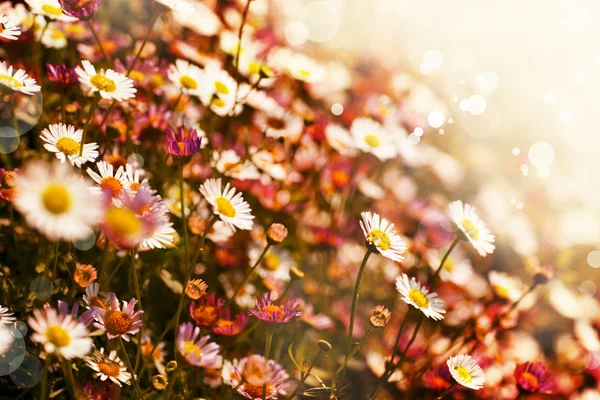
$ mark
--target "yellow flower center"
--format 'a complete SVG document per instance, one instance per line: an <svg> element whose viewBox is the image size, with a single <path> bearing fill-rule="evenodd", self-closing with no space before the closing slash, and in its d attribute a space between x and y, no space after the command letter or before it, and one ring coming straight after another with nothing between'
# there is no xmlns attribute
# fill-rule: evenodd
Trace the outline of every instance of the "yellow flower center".
<svg viewBox="0 0 600 400"><path fill-rule="evenodd" d="M142 81L145 79L145 74L139 71L135 70L134 70L130 72L129 77L131 79L135 81L141 82Z"/></svg>
<svg viewBox="0 0 600 400"><path fill-rule="evenodd" d="M464 367L463 366L459 366L455 369L459 377L463 383L469 383L472 381L472 377L468 370Z"/></svg>
<svg viewBox="0 0 600 400"><path fill-rule="evenodd" d="M236 211L231 202L225 198L223 197L218 197L215 201L217 205L217 209L220 214L230 218L234 218L236 215Z"/></svg>
<svg viewBox="0 0 600 400"><path fill-rule="evenodd" d="M190 341L185 341L184 344L184 351L185 355L191 354L191 353L197 357L199 357L203 354L201 350L194 342Z"/></svg>
<svg viewBox="0 0 600 400"><path fill-rule="evenodd" d="M62 9L60 7L56 7L52 5L48 4L43 4L45 5L42 5L41 9L45 12L52 15L60 16L64 13L62 13Z"/></svg>
<svg viewBox="0 0 600 400"><path fill-rule="evenodd" d="M106 92L112 92L116 91L117 87L115 82L111 79L110 79L105 76L100 74L96 74L90 78L90 81L98 90Z"/></svg>
<svg viewBox="0 0 600 400"><path fill-rule="evenodd" d="M248 69L250 74L253 75L258 74L260 71L261 66L260 65L258 62L254 61L253 61L249 63Z"/></svg>
<svg viewBox="0 0 600 400"><path fill-rule="evenodd" d="M110 190L112 197L116 197L120 195L123 187L122 183L117 179L113 177L109 176L110 177L103 178L100 183L100 187L103 189L107 189Z"/></svg>
<svg viewBox="0 0 600 400"><path fill-rule="evenodd" d="M0 23L0 34L4 32L5 30L5 25L2 23Z"/></svg>
<svg viewBox="0 0 600 400"><path fill-rule="evenodd" d="M477 228L473 222L471 220L467 219L463 219L460 223L461 226L465 232L470 238L474 240L478 240L479 236L479 233Z"/></svg>
<svg viewBox="0 0 600 400"><path fill-rule="evenodd" d="M0 84L2 84L11 88L19 88L23 86L23 84L9 75L1 75L0 73Z"/></svg>
<svg viewBox="0 0 600 400"><path fill-rule="evenodd" d="M130 184L129 188L133 191L137 191L141 188L142 184L138 182L134 182Z"/></svg>
<svg viewBox="0 0 600 400"><path fill-rule="evenodd" d="M427 308L429 304L429 301L426 295L425 295L419 290L415 289L411 289L408 294L408 296L412 302L416 304L419 308Z"/></svg>
<svg viewBox="0 0 600 400"><path fill-rule="evenodd" d="M65 26L64 27L64 28L66 31L67 32L74 35L79 35L84 34L87 32L86 31L81 25L77 24L69 24Z"/></svg>
<svg viewBox="0 0 600 400"><path fill-rule="evenodd" d="M225 101L218 97L216 97L212 100L212 104L218 107L224 107L226 105Z"/></svg>
<svg viewBox="0 0 600 400"><path fill-rule="evenodd" d="M378 248L382 250L386 250L390 249L391 245L391 240L387 233L382 230L378 229L372 229L368 234L366 238L368 242L375 244Z"/></svg>
<svg viewBox="0 0 600 400"><path fill-rule="evenodd" d="M215 89L218 93L226 95L229 94L229 90L227 86L223 83L220 81L215 81L214 83Z"/></svg>
<svg viewBox="0 0 600 400"><path fill-rule="evenodd" d="M64 33L57 29L55 29L51 34L51 39L57 40L66 39L66 37Z"/></svg>
<svg viewBox="0 0 600 400"><path fill-rule="evenodd" d="M269 270L272 271L276 271L280 266L280 261L278 257L275 254L268 252L264 257L262 262L264 267Z"/></svg>
<svg viewBox="0 0 600 400"><path fill-rule="evenodd" d="M283 318L284 312L283 307L274 304L270 304L261 309L265 312L271 320L280 320L282 316Z"/></svg>
<svg viewBox="0 0 600 400"><path fill-rule="evenodd" d="M151 78L149 82L149 85L154 88L159 88L163 86L164 84L164 80L162 76L158 73L154 73Z"/></svg>
<svg viewBox="0 0 600 400"><path fill-rule="evenodd" d="M300 75L305 76L303 77L308 77L310 75L310 71L304 69L300 69L302 70L299 70Z"/></svg>
<svg viewBox="0 0 600 400"><path fill-rule="evenodd" d="M60 326L51 326L46 329L45 335L48 341L55 345L57 347L64 347L69 345L71 340L69 333L65 329Z"/></svg>
<svg viewBox="0 0 600 400"><path fill-rule="evenodd" d="M263 384L259 384L251 385L253 384L244 383L243 386L243 390L251 396L251 398L261 398L263 391ZM272 391L271 388L270 383L266 382L266 390L267 396L270 396ZM273 397L268 397L271 398Z"/></svg>
<svg viewBox="0 0 600 400"><path fill-rule="evenodd" d="M106 213L106 223L116 234L124 236L131 236L137 234L141 229L141 222L134 213L129 210L113 207Z"/></svg>
<svg viewBox="0 0 600 400"><path fill-rule="evenodd" d="M79 153L80 149L80 143L71 138L66 137L62 137L57 141L56 146L60 152L64 153L64 154L69 156L74 155Z"/></svg>
<svg viewBox="0 0 600 400"><path fill-rule="evenodd" d="M185 75L180 77L180 83L184 88L189 90L193 90L197 89L198 85L198 84L195 79L194 79L189 76Z"/></svg>
<svg viewBox="0 0 600 400"><path fill-rule="evenodd" d="M365 136L364 139L367 144L368 145L373 148L379 148L381 145L381 143L378 137L372 134L369 134Z"/></svg>
<svg viewBox="0 0 600 400"><path fill-rule="evenodd" d="M71 196L65 187L57 184L50 184L45 189L42 194L42 201L46 209L53 214L57 215L62 214L69 210L72 202Z"/></svg>
<svg viewBox="0 0 600 400"><path fill-rule="evenodd" d="M455 266L454 262L451 258L447 258L444 264L443 269L444 270L450 272L450 273L453 272Z"/></svg>
<svg viewBox="0 0 600 400"><path fill-rule="evenodd" d="M119 335L124 334L128 332L131 325L131 319L124 312L116 310L108 312L105 317L104 322L105 327L108 332L114 335Z"/></svg>
<svg viewBox="0 0 600 400"><path fill-rule="evenodd" d="M118 363L112 362L98 362L97 364L98 368L102 374L103 374L110 377L115 377L119 376L120 372L120 367Z"/></svg>
<svg viewBox="0 0 600 400"><path fill-rule="evenodd" d="M510 292L506 287L499 285L495 285L494 288L495 293L496 291L497 296L501 297L505 299L510 300L511 299Z"/></svg>

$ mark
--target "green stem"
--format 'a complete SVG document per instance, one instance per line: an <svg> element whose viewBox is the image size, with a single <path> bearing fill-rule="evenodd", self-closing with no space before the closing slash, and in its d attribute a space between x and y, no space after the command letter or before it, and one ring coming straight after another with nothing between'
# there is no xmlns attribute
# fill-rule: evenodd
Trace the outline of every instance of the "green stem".
<svg viewBox="0 0 600 400"><path fill-rule="evenodd" d="M437 396L437 400L440 400L454 388L455 384L456 383L452 383L448 389L446 389L438 398Z"/></svg>
<svg viewBox="0 0 600 400"><path fill-rule="evenodd" d="M184 236L183 240L184 248L184 253L183 257L185 261L190 262L189 258L189 254L188 243L189 243L188 236L187 223L185 211L184 181L184 157L179 157L180 161L180 171L179 188L180 200L181 214ZM189 263L186 267L190 268Z"/></svg>
<svg viewBox="0 0 600 400"><path fill-rule="evenodd" d="M154 15L151 21L150 26L146 35L140 47L127 71L126 76L128 76L135 67L147 42L155 24L159 18L161 13L160 11L157 11Z"/></svg>
<svg viewBox="0 0 600 400"><path fill-rule="evenodd" d="M103 56L103 57L111 68L113 68L112 60L111 60L107 54L97 33L93 24L92 20L90 19L91 20L87 20L88 28L89 26L91 33L92 31L93 36L96 41Z"/></svg>
<svg viewBox="0 0 600 400"><path fill-rule="evenodd" d="M458 243L461 240L459 235L457 235L457 236L442 259L439 266L436 271L433 277L432 278L430 286L432 291L436 283L440 273L443 268L444 265L451 252Z"/></svg>
<svg viewBox="0 0 600 400"><path fill-rule="evenodd" d="M244 277L236 289L233 294L227 301L223 309L227 309L235 298L238 293L255 270L258 266L262 260L272 244L267 243L262 252L257 259L254 264L246 273Z"/></svg>
<svg viewBox="0 0 600 400"><path fill-rule="evenodd" d="M131 373L131 379L133 382L136 390L140 396L141 398L142 393L141 388L140 388L135 375L135 372L132 367L129 356L123 342L123 340L120 336L118 339L126 364L127 367Z"/></svg>
<svg viewBox="0 0 600 400"><path fill-rule="evenodd" d="M356 281L354 290L353 295L351 311L349 326L348 331L348 339L347 350L346 355L348 356L352 349L352 344L353 332L355 316L356 307L359 294L359 290L361 279L365 269L367 262L369 258L372 253L370 249L367 250L361 264Z"/></svg>
<svg viewBox="0 0 600 400"><path fill-rule="evenodd" d="M47 400L48 396L48 371L51 361L52 354L48 354L44 362L42 374L40 399L43 400Z"/></svg>
<svg viewBox="0 0 600 400"><path fill-rule="evenodd" d="M59 243L60 242L56 241L54 247L53 255L54 257L54 262L53 267L52 278L53 280L56 276L57 274L57 269L59 254Z"/></svg>
<svg viewBox="0 0 600 400"><path fill-rule="evenodd" d="M100 276L99 283L101 287L107 282L105 282L107 271L107 267L106 263L107 257L109 250L110 244L108 238L105 237L105 241L102 254L100 265L101 270L100 272Z"/></svg>
<svg viewBox="0 0 600 400"><path fill-rule="evenodd" d="M267 371L269 358L270 356L271 346L273 338L273 331L269 328L267 328L267 332L265 348L265 353L264 357L265 363L265 371ZM264 384L263 382L262 395L262 400L266 400L267 392L267 383L266 378Z"/></svg>
<svg viewBox="0 0 600 400"><path fill-rule="evenodd" d="M333 378L332 387L332 395L335 389L337 376L345 370L348 363L360 349L374 328L373 325L369 325L369 327L359 342L345 358L342 364L335 373Z"/></svg>
<svg viewBox="0 0 600 400"><path fill-rule="evenodd" d="M73 397L73 398L77 398L77 394L78 392L75 380L73 376L71 364L72 363L68 360L64 360L62 363L62 367L65 378L68 383L69 391Z"/></svg>
<svg viewBox="0 0 600 400"><path fill-rule="evenodd" d="M80 147L79 155L81 156L83 153L84 146L86 139L86 135L88 131L89 125L90 123L100 98L98 94L94 94L94 96L83 130L82 137Z"/></svg>
<svg viewBox="0 0 600 400"><path fill-rule="evenodd" d="M131 273L133 277L134 286L136 295L138 302L139 309L143 309L141 297L141 293L137 274L136 265L136 249L134 248L130 250L131 255L130 262ZM137 335L138 345L136 355L136 359L134 371L137 371L141 356L141 335L143 328L143 324L138 331ZM143 316L142 318L142 325L143 323Z"/></svg>
<svg viewBox="0 0 600 400"><path fill-rule="evenodd" d="M320 348L316 356L314 357L306 371L301 374L301 378L300 381L294 390L286 399L288 400L292 400L297 393L298 393L305 381L308 377L309 376L312 369L320 357L322 353L321 349Z"/></svg>

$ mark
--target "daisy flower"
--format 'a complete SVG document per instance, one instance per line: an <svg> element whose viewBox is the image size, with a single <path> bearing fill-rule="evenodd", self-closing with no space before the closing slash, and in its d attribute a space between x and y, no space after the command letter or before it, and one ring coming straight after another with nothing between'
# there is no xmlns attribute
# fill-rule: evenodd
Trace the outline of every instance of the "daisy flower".
<svg viewBox="0 0 600 400"><path fill-rule="evenodd" d="M353 139L349 132L345 128L340 125L334 124L328 124L325 130L325 134L327 141L331 147L339 152L340 154L348 156L352 156L356 155L356 150Z"/></svg>
<svg viewBox="0 0 600 400"><path fill-rule="evenodd" d="M129 335L135 335L139 330L142 325L141 315L145 312L141 309L134 313L134 308L138 301L134 298L129 302L123 300L123 308L119 308L119 301L114 293L110 293L109 298L109 303L106 309L94 306L97 315L98 323L94 324L97 328L103 329L106 331L108 339L111 340L120 336L126 341L129 341Z"/></svg>
<svg viewBox="0 0 600 400"><path fill-rule="evenodd" d="M445 305L444 301L438 298L438 296L436 292L429 293L429 290L416 281L414 277L409 279L409 277L405 274L403 274L396 279L396 289L403 295L402 300L408 304L422 311L424 315L435 320L440 320L444 318L443 314L447 311L444 310Z"/></svg>
<svg viewBox="0 0 600 400"><path fill-rule="evenodd" d="M21 33L19 25L14 21L13 21L6 15L0 15L0 37L9 40L17 40Z"/></svg>
<svg viewBox="0 0 600 400"><path fill-rule="evenodd" d="M200 96L200 90L199 92L200 85L204 78L204 73L199 67L179 58L174 65L170 65L168 71L168 77L174 84L178 88L184 93L189 95Z"/></svg>
<svg viewBox="0 0 600 400"><path fill-rule="evenodd" d="M18 194L14 200L15 207L24 215L28 223L43 233L51 240L63 239L70 240L86 238L89 234L89 230L100 222L103 207L100 199L90 193L90 187L84 179L79 176L74 175L70 166L66 164L56 164L50 165L38 162L27 165L25 172L19 175L16 184Z"/></svg>
<svg viewBox="0 0 600 400"><path fill-rule="evenodd" d="M4 325L8 326L14 324L12 323L16 322L16 318L14 317L14 313L10 312L10 309L6 307L0 306L0 325Z"/></svg>
<svg viewBox="0 0 600 400"><path fill-rule="evenodd" d="M37 28L36 31L36 39L38 40L47 48L61 49L67 47L67 37L58 27L56 23L52 22L46 26Z"/></svg>
<svg viewBox="0 0 600 400"><path fill-rule="evenodd" d="M394 144L392 136L386 131L380 123L368 118L362 117L354 120L351 127L350 131L356 148L364 152L373 154L379 159L383 161L396 157L397 153L397 146Z"/></svg>
<svg viewBox="0 0 600 400"><path fill-rule="evenodd" d="M472 206L459 200L449 203L450 216L459 229L462 236L469 241L481 256L493 253L495 247L494 243L495 239L485 224L477 215Z"/></svg>
<svg viewBox="0 0 600 400"><path fill-rule="evenodd" d="M267 292L260 297L256 299L256 309L248 309L249 314L259 319L269 323L279 324L291 322L295 317L299 317L302 313L298 311L300 305L290 298L285 304L281 305L274 304L273 300L271 298L271 292Z"/></svg>
<svg viewBox="0 0 600 400"><path fill-rule="evenodd" d="M240 361L240 365L243 361L243 369L241 370L242 382L237 388L237 392L241 395L252 400L262 400L263 386L266 386L266 399L277 399L279 395L286 395L285 386L290 376L283 367L274 360L266 360L262 355L252 355Z"/></svg>
<svg viewBox="0 0 600 400"><path fill-rule="evenodd" d="M514 376L520 391L528 393L538 393L551 394L553 391L553 383L544 365L538 362L527 362L518 364L514 372Z"/></svg>
<svg viewBox="0 0 600 400"><path fill-rule="evenodd" d="M456 382L462 386L475 390L478 390L482 388L485 380L485 376L483 370L471 356L462 354L451 357L447 362L450 373Z"/></svg>
<svg viewBox="0 0 600 400"><path fill-rule="evenodd" d="M107 354L104 353L104 348L101 348L100 351L94 351L90 356L86 357L85 361L89 368L96 372L94 375L102 381L106 381L108 379L119 386L123 383L130 385L131 375L118 356L116 351L114 350Z"/></svg>
<svg viewBox="0 0 600 400"><path fill-rule="evenodd" d="M266 136L276 138L287 138L294 142L298 140L304 128L304 123L302 118L292 113L281 107L277 107L263 112L259 112L255 113L254 121L261 131L265 132Z"/></svg>
<svg viewBox="0 0 600 400"><path fill-rule="evenodd" d="M442 270L440 272L440 280L452 282L458 285L466 284L471 278L473 271L471 263L467 257L461 252L459 248L455 248L448 256L444 263ZM444 256L447 252L447 249L429 249L426 259L434 273L438 268Z"/></svg>
<svg viewBox="0 0 600 400"><path fill-rule="evenodd" d="M111 69L106 70L102 69L98 72L92 64L87 60L82 60L82 68L78 66L76 70L80 83L92 94L98 92L101 97L105 99L113 99L119 101L128 100L126 99L134 98L137 91L132 80L124 75L117 72Z"/></svg>
<svg viewBox="0 0 600 400"><path fill-rule="evenodd" d="M203 70L203 78L200 83L199 92L202 103L218 115L223 116L230 114L232 111L237 115L243 108L241 104L236 104L236 100L237 82L230 76L228 72L217 66L209 65ZM239 99L244 97L245 93L238 93ZM234 111L234 105L236 108Z"/></svg>
<svg viewBox="0 0 600 400"><path fill-rule="evenodd" d="M278 247L271 247L264 256L259 265L257 272L263 278L271 278L280 281L289 281L291 278L290 273L290 269L296 265L292 258L290 251L284 248ZM254 265L256 261L262 252L262 248L252 246L248 253L250 265Z"/></svg>
<svg viewBox="0 0 600 400"><path fill-rule="evenodd" d="M88 167L86 171L91 178L98 184L90 189L90 191L97 196L104 194L108 194L112 199L114 204L120 204L123 196L127 189L128 184L127 175L122 165L120 166L115 173L113 166L105 161L102 160L96 163L99 174Z"/></svg>
<svg viewBox="0 0 600 400"><path fill-rule="evenodd" d="M290 76L300 81L310 83L315 83L324 79L326 75L326 69L321 65L312 59L302 53L298 53L286 48L277 48L272 54L270 61L271 64L278 69L282 70Z"/></svg>
<svg viewBox="0 0 600 400"><path fill-rule="evenodd" d="M125 174L127 181L127 187L130 191L134 193L138 191L142 187L148 187L148 179L146 178L140 181L140 169L136 169L130 164L126 164L125 169Z"/></svg>
<svg viewBox="0 0 600 400"><path fill-rule="evenodd" d="M14 342L14 337L9 328L8 328L0 322L0 356L4 355L6 352L10 350Z"/></svg>
<svg viewBox="0 0 600 400"><path fill-rule="evenodd" d="M189 364L197 367L216 368L221 368L223 358L219 355L220 346L215 343L209 343L210 335L203 336L199 340L200 331L200 327L194 327L193 323L188 322L180 325L178 332L177 347L179 352Z"/></svg>
<svg viewBox="0 0 600 400"><path fill-rule="evenodd" d="M385 219L380 217L378 214L369 212L361 212L362 220L360 224L366 239L367 243L375 247L380 254L387 258L398 262L402 262L404 258L402 254L406 249L406 245L400 236L396 234L393 229L394 225Z"/></svg>
<svg viewBox="0 0 600 400"><path fill-rule="evenodd" d="M83 130L79 129L75 130L74 126L60 123L49 125L48 129L44 129L40 135L41 139L45 142L44 147L49 151L56 154L57 159L63 163L68 159L71 164L78 167L89 161L93 163L99 154L97 150L99 146L95 143L90 143L84 144L83 152L80 156L81 143Z"/></svg>
<svg viewBox="0 0 600 400"><path fill-rule="evenodd" d="M65 315L59 314L54 308L50 308L43 310L39 309L33 310L33 316L28 319L28 323L34 332L31 337L32 341L42 344L45 352L59 355L67 359L78 358L82 358L90 352L93 342L91 338L87 337L88 331L84 324L80 323L70 315Z"/></svg>
<svg viewBox="0 0 600 400"><path fill-rule="evenodd" d="M63 13L63 10L58 0L26 0L26 2L29 6L32 13L36 14L41 15L50 19L65 22L72 22L78 20L75 18L67 15Z"/></svg>
<svg viewBox="0 0 600 400"><path fill-rule="evenodd" d="M252 228L254 216L251 214L251 210L249 205L243 198L241 193L236 193L236 189L230 186L229 182L223 190L220 177L219 179L209 179L199 187L200 192L212 206L214 214L218 215L222 220L233 229L249 230Z"/></svg>
<svg viewBox="0 0 600 400"><path fill-rule="evenodd" d="M224 360L222 369L221 370L221 376L223 383L229 386L233 387L237 387L242 380L242 376L241 374L244 369L246 358L240 360L236 359L230 360Z"/></svg>
<svg viewBox="0 0 600 400"><path fill-rule="evenodd" d="M496 296L510 302L515 302L520 299L527 289L520 279L503 272L494 271L490 271L488 275L490 284Z"/></svg>
<svg viewBox="0 0 600 400"><path fill-rule="evenodd" d="M86 288L94 282L97 278L97 271L92 265L88 264L81 264L77 263L75 271L73 273L73 279L78 286L82 288Z"/></svg>
<svg viewBox="0 0 600 400"><path fill-rule="evenodd" d="M99 285L96 281L86 288L85 293L83 296L83 299L86 304L88 309L94 309L94 307L104 310L106 310L108 307L105 296L100 293L99 289Z"/></svg>
<svg viewBox="0 0 600 400"><path fill-rule="evenodd" d="M31 78L24 70L19 69L13 71L13 66L7 66L6 62L2 61L0 64L0 85L14 91L20 92L28 95L32 95L37 92L40 92L41 88L37 83L35 79Z"/></svg>

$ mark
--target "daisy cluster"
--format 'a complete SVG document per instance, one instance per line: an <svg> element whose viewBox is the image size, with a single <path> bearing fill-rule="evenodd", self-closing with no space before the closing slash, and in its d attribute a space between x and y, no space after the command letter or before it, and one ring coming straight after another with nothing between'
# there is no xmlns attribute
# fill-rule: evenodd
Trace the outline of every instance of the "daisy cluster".
<svg viewBox="0 0 600 400"><path fill-rule="evenodd" d="M546 230L536 236L532 221L494 216L495 197L481 188L469 172L476 169L445 141L449 136L430 135L423 103L442 100L409 73L319 51L319 47L287 47L282 20L299 0L26 0L24 4L0 1L0 118L20 135L17 150L2 154L0 174L0 278L0 360L11 362L10 378L0 380L0 393L11 398L134 399L305 399L463 398L513 399L544 395L576 400L600 398L600 306L594 297L579 295L554 276L582 258L573 250L538 244L551 236ZM36 369L15 355L20 348L39 361ZM34 100L38 101L39 121L30 121ZM424 137L418 147L409 138L413 131ZM455 199L463 196L478 206Z"/></svg>

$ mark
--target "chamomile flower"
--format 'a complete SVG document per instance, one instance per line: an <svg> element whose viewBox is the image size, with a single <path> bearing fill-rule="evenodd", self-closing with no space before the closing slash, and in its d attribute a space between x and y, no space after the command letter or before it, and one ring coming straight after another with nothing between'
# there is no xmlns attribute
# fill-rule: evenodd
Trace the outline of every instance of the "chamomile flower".
<svg viewBox="0 0 600 400"><path fill-rule="evenodd" d="M241 374L243 381L237 385L237 392L241 395L248 399L254 400L258 400L262 399L263 388L266 386L266 399L276 399L281 395L286 395L286 386L289 376L283 366L273 360L266 360L262 355L253 355L240 360L242 367Z"/></svg>
<svg viewBox="0 0 600 400"><path fill-rule="evenodd" d="M19 25L14 21L6 15L0 15L0 38L11 40L17 40L21 33Z"/></svg>
<svg viewBox="0 0 600 400"><path fill-rule="evenodd" d="M67 47L67 36L58 27L56 23L52 22L46 26L37 28L36 33L36 39L38 40L47 48L61 49Z"/></svg>
<svg viewBox="0 0 600 400"><path fill-rule="evenodd" d="M86 173L98 184L90 189L91 192L96 195L108 194L113 199L113 203L117 204L121 204L121 198L127 190L128 184L127 175L123 167L121 165L115 173L113 166L105 161L102 160L96 163L97 168L99 173L97 173L90 168L87 168Z"/></svg>
<svg viewBox="0 0 600 400"><path fill-rule="evenodd" d="M88 331L84 324L80 323L69 314L65 315L58 313L54 308L48 308L44 310L39 309L33 310L33 316L28 319L28 323L34 332L31 337L32 341L42 344L45 352L59 355L67 359L78 358L82 358L88 354L92 348L93 342L91 338L87 337Z"/></svg>
<svg viewBox="0 0 600 400"><path fill-rule="evenodd" d="M6 307L0 306L0 325L4 325L8 326L13 324L16 320L15 316L14 318L14 313L10 312L10 309Z"/></svg>
<svg viewBox="0 0 600 400"><path fill-rule="evenodd" d="M119 101L128 100L126 99L134 98L137 91L132 80L124 75L111 69L106 70L102 69L98 72L92 64L87 60L83 60L82 63L83 68L77 66L76 71L80 82L88 92L92 94L97 93L104 99L113 99Z"/></svg>
<svg viewBox="0 0 600 400"><path fill-rule="evenodd" d="M19 175L16 184L18 194L14 200L15 207L24 215L28 223L39 230L52 240L62 239L66 240L81 239L88 237L90 228L99 223L103 209L100 199L90 193L91 188L84 179L73 174L73 171L69 165L56 163L52 165L39 162L35 162L26 167L25 173Z"/></svg>
<svg viewBox="0 0 600 400"><path fill-rule="evenodd" d="M514 302L520 299L527 289L521 280L504 272L490 271L488 276L490 284L495 294L500 298L510 302Z"/></svg>
<svg viewBox="0 0 600 400"><path fill-rule="evenodd" d="M355 147L364 152L373 154L379 159L383 161L396 157L397 153L397 149L391 136L380 123L369 118L362 117L354 120L350 131L353 138Z"/></svg>
<svg viewBox="0 0 600 400"><path fill-rule="evenodd" d="M200 186L200 192L212 206L214 213L220 217L222 221L229 225L233 229L249 230L252 228L254 216L251 214L251 210L248 204L243 198L241 193L236 193L236 189L230 186L229 182L223 190L220 177L219 179L210 179Z"/></svg>
<svg viewBox="0 0 600 400"><path fill-rule="evenodd" d="M217 66L212 65L208 65L203 72L203 78L200 85L200 96L202 103L218 115L223 116L228 115L232 113L236 115L243 109L242 104L236 104L236 100L237 82L230 76L228 72ZM238 93L239 98L243 98L245 94Z"/></svg>
<svg viewBox="0 0 600 400"><path fill-rule="evenodd" d="M204 73L199 67L186 61L181 59L177 59L174 65L170 65L168 71L168 77L173 83L177 87L185 94L199 96L200 94L199 88L204 78Z"/></svg>
<svg viewBox="0 0 600 400"><path fill-rule="evenodd" d="M279 69L284 71L290 76L300 81L310 83L317 83L324 79L326 75L326 69L318 63L304 54L295 52L286 48L279 48L274 51L270 61L270 63Z"/></svg>
<svg viewBox="0 0 600 400"><path fill-rule="evenodd" d="M426 316L435 320L440 320L444 318L443 314L446 312L444 308L446 303L438 297L437 293L433 292L429 293L429 290L416 281L414 277L409 279L409 277L405 274L403 274L396 279L396 289L403 295L402 300L408 304L413 306L423 312Z"/></svg>
<svg viewBox="0 0 600 400"><path fill-rule="evenodd" d="M96 372L94 375L102 381L106 381L108 379L119 386L123 383L130 385L131 375L127 370L123 363L117 355L117 352L114 350L107 354L104 353L104 348L101 348L100 351L95 351L89 356L85 360L89 368Z"/></svg>
<svg viewBox="0 0 600 400"><path fill-rule="evenodd" d="M304 124L302 118L288 111L281 107L277 107L263 112L259 112L255 113L254 121L261 131L265 132L266 136L276 138L285 138L294 142L298 140L304 128Z"/></svg>
<svg viewBox="0 0 600 400"><path fill-rule="evenodd" d="M216 151L212 153L215 161L217 170L224 175L233 177L233 178L241 180L246 180L259 179L261 175L257 168L248 160L243 161L238 154L231 148L220 153Z"/></svg>
<svg viewBox="0 0 600 400"><path fill-rule="evenodd" d="M450 373L456 382L462 386L475 390L483 388L485 377L483 370L471 356L462 354L456 356L450 357L447 363Z"/></svg>
<svg viewBox="0 0 600 400"><path fill-rule="evenodd" d="M452 282L458 285L466 284L471 278L473 271L470 261L459 248L455 248L448 256L444 263L442 270L440 272L440 280ZM427 261L434 273L438 268L444 256L447 252L447 249L431 249L427 254Z"/></svg>
<svg viewBox="0 0 600 400"><path fill-rule="evenodd" d="M236 359L230 360L225 359L221 371L221 376L223 383L229 386L234 387L238 386L242 379L241 373L243 371L246 359L242 359L240 360Z"/></svg>
<svg viewBox="0 0 600 400"><path fill-rule="evenodd" d="M73 22L77 20L77 18L71 17L63 13L62 8L58 0L26 0L26 2L29 6L32 13L36 14L41 15L50 19L65 22Z"/></svg>
<svg viewBox="0 0 600 400"><path fill-rule="evenodd" d="M136 169L130 164L126 164L125 169L125 175L127 179L127 188L130 192L134 193L138 191L142 187L149 187L147 177L140 181L141 169Z"/></svg>
<svg viewBox="0 0 600 400"><path fill-rule="evenodd" d="M328 124L325 130L325 135L327 140L331 147L338 151L341 155L352 156L356 155L356 149L352 137L348 131L340 125L334 124Z"/></svg>
<svg viewBox="0 0 600 400"><path fill-rule="evenodd" d="M0 93L3 87L7 88L13 91L20 92L28 95L32 95L37 92L40 92L41 88L37 83L35 79L31 78L24 70L18 69L13 70L13 66L8 66L6 62L2 61L0 64Z"/></svg>
<svg viewBox="0 0 600 400"><path fill-rule="evenodd" d="M477 215L473 207L469 204L464 203L458 200L449 204L448 206L451 219L455 222L461 233L473 246L482 257L492 253L496 249L494 244L495 238L482 220Z"/></svg>
<svg viewBox="0 0 600 400"><path fill-rule="evenodd" d="M56 154L57 159L63 163L68 159L71 164L78 167L89 161L92 162L99 156L97 143L84 144L83 152L80 156L81 141L83 131L72 126L60 123L49 125L48 129L44 129L40 135L41 139L45 142L44 147L49 151Z"/></svg>
<svg viewBox="0 0 600 400"><path fill-rule="evenodd" d="M199 338L200 332L200 328L188 322L180 325L177 340L177 347L179 352L189 364L197 367L216 368L221 368L223 358L219 355L220 346L215 343L209 343L210 336L208 335Z"/></svg>
<svg viewBox="0 0 600 400"><path fill-rule="evenodd" d="M406 249L406 245L400 236L396 234L393 229L394 225L385 219L380 217L378 214L369 212L361 212L362 220L360 224L366 239L367 243L374 246L381 255L394 261L401 262L405 258L401 255Z"/></svg>

